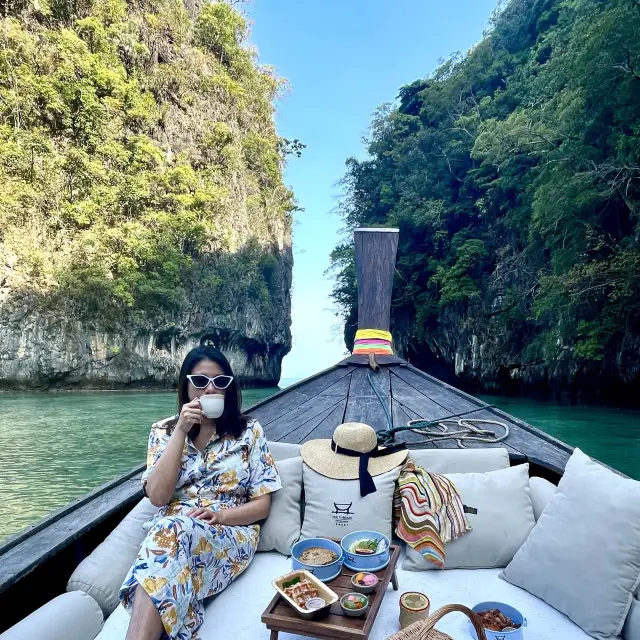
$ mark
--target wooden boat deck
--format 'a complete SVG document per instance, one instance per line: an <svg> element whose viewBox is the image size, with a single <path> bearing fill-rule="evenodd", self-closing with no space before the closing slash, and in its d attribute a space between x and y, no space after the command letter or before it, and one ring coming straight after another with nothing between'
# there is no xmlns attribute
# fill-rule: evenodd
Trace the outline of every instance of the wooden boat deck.
<svg viewBox="0 0 640 640"><path fill-rule="evenodd" d="M369 372L381 398L389 411L393 427L405 426L410 419L434 420L470 411L469 418L483 418L499 421L508 425L510 433L505 441L494 444L471 441L469 447L505 447L514 462L529 462L544 475L560 476L573 449L541 431L431 376L396 358L397 364L382 367L375 373L365 366L355 366L346 361L324 372L286 389L252 408L249 413L260 421L268 440L295 443L301 443L311 439L331 438L334 428L343 422L364 422L378 431L390 428L386 413L368 378ZM406 442L409 447L430 448L457 448L457 443L452 440L425 443L423 437L410 431L396 433L396 442Z"/></svg>

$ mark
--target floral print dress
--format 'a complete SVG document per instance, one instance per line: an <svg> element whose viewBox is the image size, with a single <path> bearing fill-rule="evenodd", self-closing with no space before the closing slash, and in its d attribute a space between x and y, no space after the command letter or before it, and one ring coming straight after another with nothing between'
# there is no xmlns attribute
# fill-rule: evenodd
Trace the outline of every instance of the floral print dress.
<svg viewBox="0 0 640 640"><path fill-rule="evenodd" d="M148 593L160 615L167 636L172 639L187 640L198 638L197 630L204 620L203 599L220 592L248 567L257 549L260 527L256 525L242 526L212 525L184 514L193 508L204 507L215 511L241 505L256 497L281 489L281 482L267 446L263 430L257 421L251 420L241 438L213 436L202 453L187 437L184 449L175 492L170 502L162 508L144 525L148 532L120 590L120 597L126 609L131 612L135 590L138 584ZM142 479L144 485L170 439L165 426L174 419L169 419L153 425L149 439L147 467Z"/></svg>

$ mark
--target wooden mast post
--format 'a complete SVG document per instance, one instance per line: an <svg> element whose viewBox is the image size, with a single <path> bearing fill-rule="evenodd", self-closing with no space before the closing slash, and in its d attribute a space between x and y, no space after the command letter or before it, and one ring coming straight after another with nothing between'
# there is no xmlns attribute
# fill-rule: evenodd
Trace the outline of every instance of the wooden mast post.
<svg viewBox="0 0 640 640"><path fill-rule="evenodd" d="M394 228L359 228L354 231L355 258L358 292L358 329L376 329L389 332L393 281L399 237L399 230ZM369 363L376 370L377 366L374 356L352 356L347 360L361 364ZM395 362L401 360L394 356L376 356L379 364L389 364L391 359Z"/></svg>

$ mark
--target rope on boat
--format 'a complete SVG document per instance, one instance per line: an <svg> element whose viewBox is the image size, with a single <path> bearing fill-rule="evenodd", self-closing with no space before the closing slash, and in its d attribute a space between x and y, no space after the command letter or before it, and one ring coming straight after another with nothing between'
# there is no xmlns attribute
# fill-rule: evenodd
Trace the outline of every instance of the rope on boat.
<svg viewBox="0 0 640 640"><path fill-rule="evenodd" d="M466 448L463 441L476 441L488 444L504 441L509 435L509 426L499 421L484 419L457 419L446 418L436 421L414 420L408 421L409 430L419 435L428 436L419 443L425 443L449 440L455 440L459 448ZM495 431L476 427L474 423L496 425L504 429L504 433L498 436ZM449 427L458 427L458 431L448 431ZM435 427L441 431L434 431Z"/></svg>
<svg viewBox="0 0 640 640"><path fill-rule="evenodd" d="M448 440L454 440L459 448L466 448L464 441L475 441L490 444L501 442L508 438L510 431L508 425L497 420L467 418L471 414L482 410L494 408L496 405L487 405L467 411L430 421L421 419L409 421L406 426L394 427L389 410L373 380L371 372L367 370L367 379L370 385L384 410L389 429L378 430L377 434L379 445L388 446L394 443L396 432L410 431L426 438L414 444L433 443ZM478 428L482 424L499 426L505 432L498 436L494 430ZM450 432L450 428L457 429Z"/></svg>

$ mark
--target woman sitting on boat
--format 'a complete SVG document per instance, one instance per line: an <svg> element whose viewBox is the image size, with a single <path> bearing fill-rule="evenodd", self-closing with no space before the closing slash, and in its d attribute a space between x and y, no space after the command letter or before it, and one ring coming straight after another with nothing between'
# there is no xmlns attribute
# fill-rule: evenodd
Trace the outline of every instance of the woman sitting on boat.
<svg viewBox="0 0 640 640"><path fill-rule="evenodd" d="M120 591L120 598L131 616L126 640L155 639L168 636L173 639L186 640L192 637L204 619L203 599L220 592L248 567L257 549L259 532L257 523L268 516L272 492L281 488L281 483L259 422L242 415L240 389L228 361L219 350L201 345L187 355L181 369L178 388L179 415L153 425L149 439L147 467L142 479L145 494L159 510L145 525L148 532Z"/></svg>

